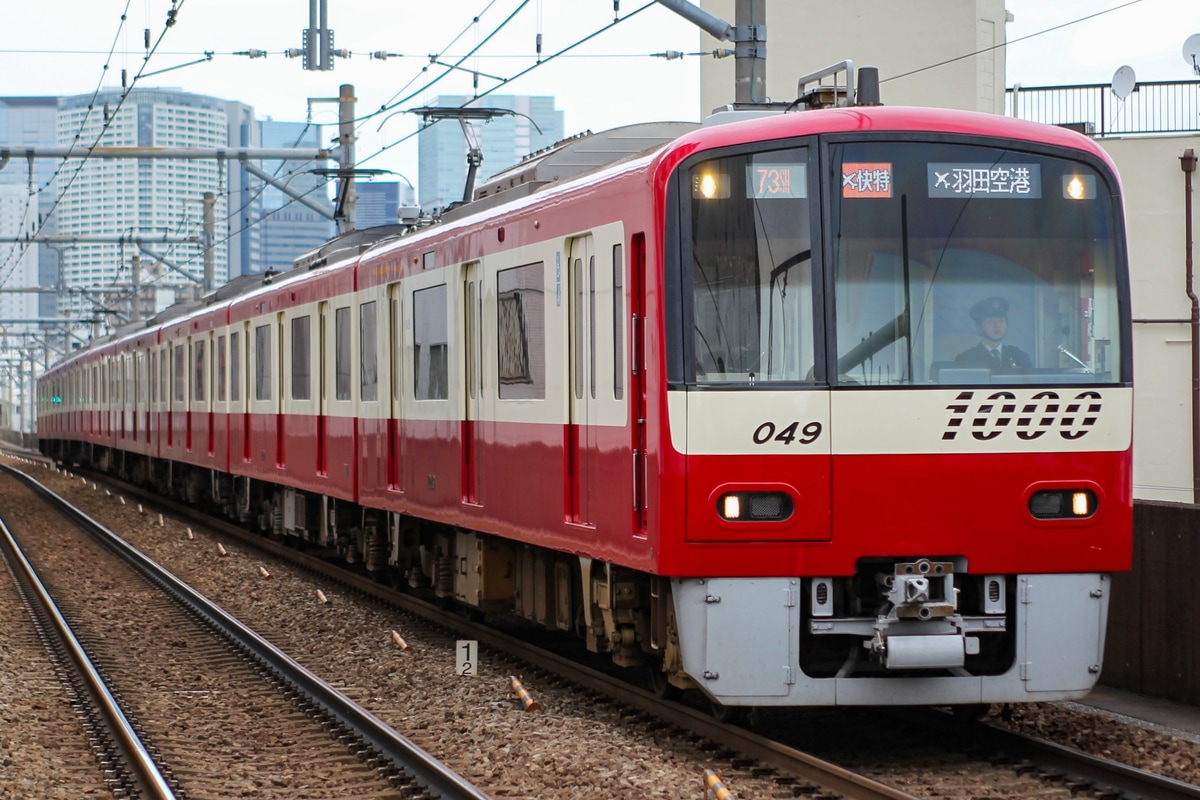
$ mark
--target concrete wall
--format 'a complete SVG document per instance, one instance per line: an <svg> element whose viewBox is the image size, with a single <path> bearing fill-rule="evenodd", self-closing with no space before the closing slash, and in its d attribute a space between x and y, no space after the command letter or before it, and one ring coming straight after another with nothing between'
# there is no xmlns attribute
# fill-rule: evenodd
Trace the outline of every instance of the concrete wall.
<svg viewBox="0 0 1200 800"><path fill-rule="evenodd" d="M882 101L888 105L922 105L1002 113L1005 95L1003 46L931 69L922 68L1004 43L1006 13L1003 0L836 0L817 4L787 0L766 0L767 50L767 91L771 100L788 102L796 98L797 77L850 58L857 66L872 65L880 69ZM701 59L701 118L734 99L734 58L717 59ZM733 25L736 21L735 0L700 0L701 8ZM706 52L733 46L700 32L698 50ZM897 77L917 69L923 70L904 77Z"/></svg>
<svg viewBox="0 0 1200 800"><path fill-rule="evenodd" d="M1099 143L1113 158L1120 172L1125 198L1130 259L1134 347L1135 398L1134 403L1134 493L1138 499L1192 503L1192 456L1190 443L1196 441L1191 426L1191 325L1167 320L1188 320L1191 305L1185 291L1185 186L1179 158L1188 147L1200 151L1200 136L1100 139ZM1200 172L1193 175L1194 189L1200 189ZM1200 204L1200 196L1193 195L1193 204Z"/></svg>

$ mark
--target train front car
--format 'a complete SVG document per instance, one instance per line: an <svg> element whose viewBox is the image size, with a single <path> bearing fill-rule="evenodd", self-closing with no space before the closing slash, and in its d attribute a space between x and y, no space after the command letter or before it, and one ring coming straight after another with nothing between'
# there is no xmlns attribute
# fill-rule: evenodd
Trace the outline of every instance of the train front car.
<svg viewBox="0 0 1200 800"><path fill-rule="evenodd" d="M1132 401L1128 280L1119 184L1111 163L1089 139L1063 130L977 114L917 109L857 108L808 112L711 128L686 137L659 162L665 213L663 298L669 437L664 475L684 476L663 496L685 510L662 534L661 564L671 580L679 651L665 660L721 705L960 705L1064 699L1086 695L1100 673L1112 572L1130 568L1132 529L1131 447Z"/></svg>

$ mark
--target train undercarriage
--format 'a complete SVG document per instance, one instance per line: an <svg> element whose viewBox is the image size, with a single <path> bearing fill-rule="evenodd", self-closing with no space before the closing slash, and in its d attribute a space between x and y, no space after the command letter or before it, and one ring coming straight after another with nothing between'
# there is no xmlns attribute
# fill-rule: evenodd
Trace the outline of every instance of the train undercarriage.
<svg viewBox="0 0 1200 800"><path fill-rule="evenodd" d="M103 448L69 445L51 455L69 463L88 465L201 508L207 508L263 534L303 544L393 586L480 614L514 615L542 627L577 635L591 652L606 654L620 667L647 668L660 694L699 688L716 706L872 704L888 695L877 680L916 679L921 687L904 703L973 706L1021 698L1029 656L1019 651L1027 622L1019 617L1025 577L969 574L961 558L908 556L861 560L853 577L734 579L677 579L655 576L498 537L209 470ZM1052 688L1044 697L1081 696L1097 675ZM953 679L948 703L928 687L930 678ZM1070 589L1097 598L1103 592L1088 585ZM1099 611L1080 609L1104 622L1107 597ZM778 668L763 674L762 660L778 662ZM992 682L1006 685L998 695L984 685ZM1096 645L1103 649L1102 623Z"/></svg>

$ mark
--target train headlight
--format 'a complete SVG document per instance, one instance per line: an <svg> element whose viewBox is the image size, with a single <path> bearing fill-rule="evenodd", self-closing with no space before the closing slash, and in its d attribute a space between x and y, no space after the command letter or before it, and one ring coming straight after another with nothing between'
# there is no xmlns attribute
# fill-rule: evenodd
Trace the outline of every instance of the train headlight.
<svg viewBox="0 0 1200 800"><path fill-rule="evenodd" d="M782 521L788 519L794 513L794 503L790 495L784 492L771 491L761 492L748 491L725 493L718 498L717 508L720 518L729 521Z"/></svg>
<svg viewBox="0 0 1200 800"><path fill-rule="evenodd" d="M1096 494L1088 490L1051 490L1036 492L1030 496L1028 507L1032 516L1039 519L1065 519L1090 517L1096 512L1097 504Z"/></svg>
<svg viewBox="0 0 1200 800"><path fill-rule="evenodd" d="M729 520L737 520L741 518L741 499L739 495L733 494L729 494L721 497L721 516Z"/></svg>
<svg viewBox="0 0 1200 800"><path fill-rule="evenodd" d="M727 199L730 195L729 175L701 167L692 174L692 192L693 198L706 200Z"/></svg>
<svg viewBox="0 0 1200 800"><path fill-rule="evenodd" d="M1090 200L1096 197L1095 175L1064 175L1063 180L1063 198L1070 200Z"/></svg>

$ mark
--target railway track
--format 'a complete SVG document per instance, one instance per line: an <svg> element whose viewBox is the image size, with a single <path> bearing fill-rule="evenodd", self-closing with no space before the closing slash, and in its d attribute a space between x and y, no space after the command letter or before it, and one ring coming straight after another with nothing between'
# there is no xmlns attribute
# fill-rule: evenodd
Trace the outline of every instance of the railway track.
<svg viewBox="0 0 1200 800"><path fill-rule="evenodd" d="M615 677L543 651L526 633L506 635L334 567L289 548L206 519L205 526L227 542L245 534L248 546L265 548L320 577L313 579L341 598L359 594L372 597L422 619L404 619L412 638L444 639L451 650L456 637L478 640L495 669L524 673L526 686L550 708L556 707L562 694L602 698L591 702L617 704L625 724L665 740L677 739L700 751L696 758L713 763L741 797L953 797L976 796L1006 797L1071 797L1080 794L1102 797L1200 797L1197 788L1128 769L1118 780L1109 766L1106 773L1089 772L1073 751L1058 753L1054 762L1044 755L1019 751L1011 739L1002 744L986 744L981 737L967 751L951 745L978 736L958 727L949 732L915 733L911 726L895 734L886 719L873 715L866 723L858 713L787 714L752 731L718 722L703 709L663 701ZM521 793L520 784L506 783L497 795L540 796ZM786 732L813 734L824 741L824 749ZM880 732L879 743L873 744L862 734L864 724ZM192 514L191 509L169 508L169 514ZM852 743L849 747L831 748L829 742ZM162 505L161 499L145 497L142 502ZM812 755L813 751L828 757L832 764ZM113 491L132 492L133 488L121 486ZM603 717L603 710L585 712Z"/></svg>
<svg viewBox="0 0 1200 800"><path fill-rule="evenodd" d="M105 718L127 718L140 740L121 730L112 735L121 766L109 766L126 796L163 797L295 796L313 792L349 797L483 799L486 795L344 697L265 640L46 489L14 485L16 480L8 471L0 480L11 528L52 593L96 667L87 685L98 687L91 695L112 700ZM72 521L49 535L46 516L50 507Z"/></svg>

